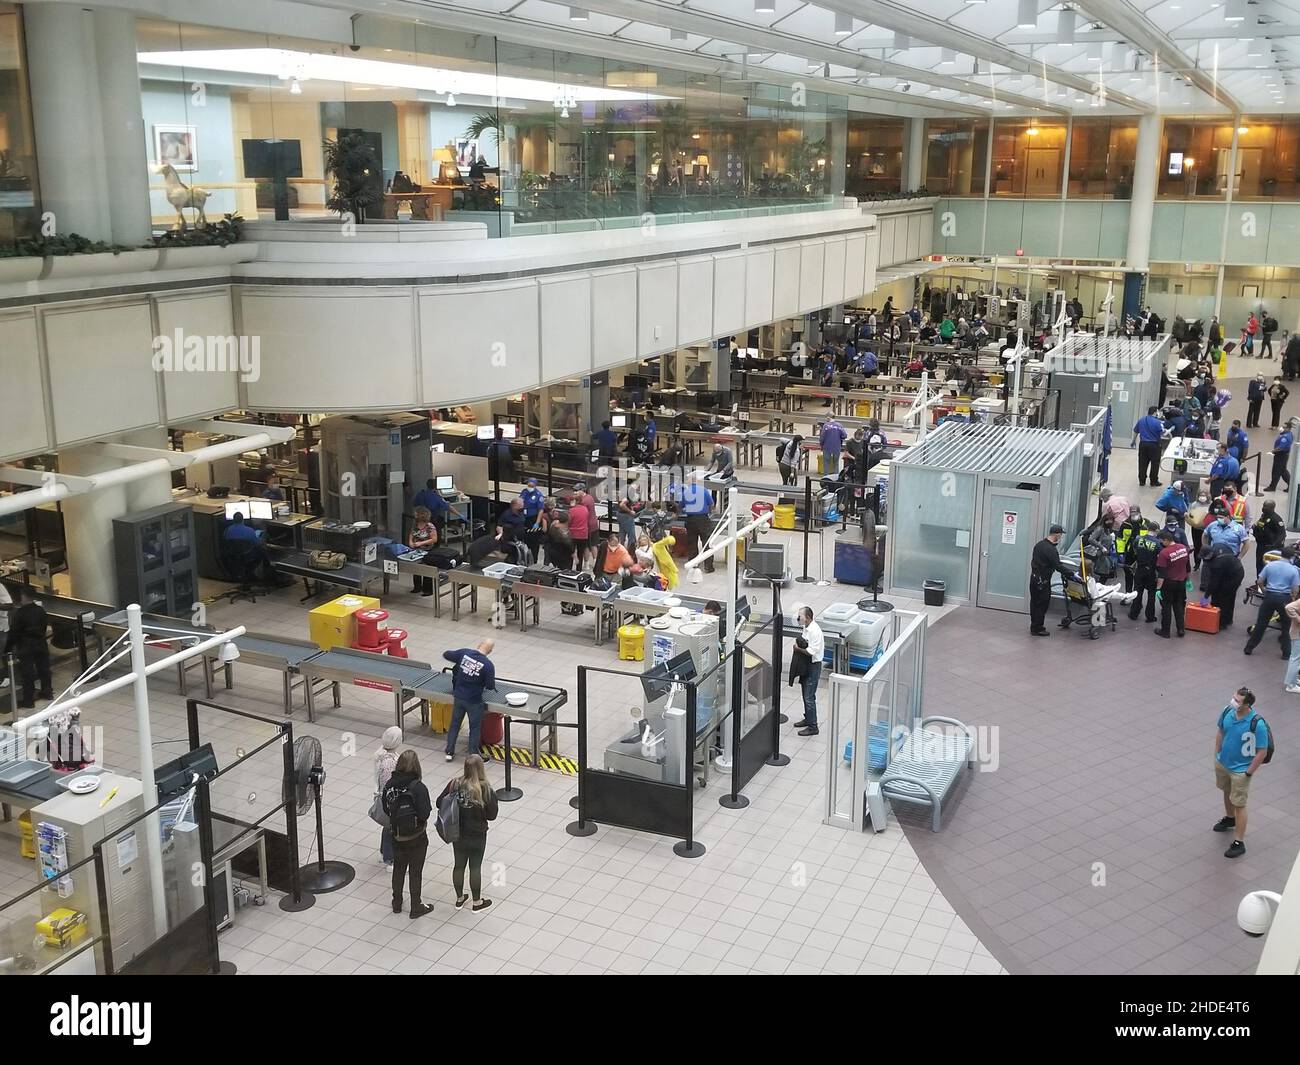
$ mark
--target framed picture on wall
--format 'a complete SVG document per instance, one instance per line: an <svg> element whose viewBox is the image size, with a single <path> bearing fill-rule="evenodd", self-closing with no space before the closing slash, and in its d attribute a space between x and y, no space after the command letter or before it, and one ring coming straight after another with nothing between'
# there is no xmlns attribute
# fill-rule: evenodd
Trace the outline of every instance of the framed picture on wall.
<svg viewBox="0 0 1300 1065"><path fill-rule="evenodd" d="M1254 284L1242 284L1241 297L1254 300L1259 298L1260 289L1258 285Z"/></svg>
<svg viewBox="0 0 1300 1065"><path fill-rule="evenodd" d="M177 172L194 172L198 169L196 127L188 125L154 124L153 129L155 162L160 166L170 164Z"/></svg>
<svg viewBox="0 0 1300 1065"><path fill-rule="evenodd" d="M467 168L475 162L478 154L478 140L461 138L455 141L457 160L457 165L462 168Z"/></svg>

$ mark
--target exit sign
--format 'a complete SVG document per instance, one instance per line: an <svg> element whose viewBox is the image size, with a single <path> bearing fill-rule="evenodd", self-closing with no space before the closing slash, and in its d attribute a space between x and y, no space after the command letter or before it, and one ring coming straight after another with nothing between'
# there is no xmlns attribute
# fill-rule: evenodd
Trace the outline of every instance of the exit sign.
<svg viewBox="0 0 1300 1065"><path fill-rule="evenodd" d="M1024 257L1024 252L1023 248L1018 248L1015 253L1017 257Z"/></svg>

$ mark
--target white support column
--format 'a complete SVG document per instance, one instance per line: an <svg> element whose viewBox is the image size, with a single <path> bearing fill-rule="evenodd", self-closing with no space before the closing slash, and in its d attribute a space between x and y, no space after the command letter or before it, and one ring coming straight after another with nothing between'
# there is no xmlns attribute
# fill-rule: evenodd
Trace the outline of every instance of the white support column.
<svg viewBox="0 0 1300 1065"><path fill-rule="evenodd" d="M1139 118L1126 256L1126 269L1131 272L1144 273L1148 270L1154 206L1158 175L1160 144L1160 115L1147 113Z"/></svg>
<svg viewBox="0 0 1300 1065"><path fill-rule="evenodd" d="M112 235L104 145L98 101L100 96L92 14L76 4L40 3L25 5L23 16L42 208L53 213L57 234L64 235L74 232L93 239L107 239ZM139 155L143 142L136 138L127 147Z"/></svg>
<svg viewBox="0 0 1300 1065"><path fill-rule="evenodd" d="M112 520L130 512L125 484L101 489L85 494L72 496L61 502L72 597L103 603L118 603L115 567ZM62 473L85 476L119 468L122 464L119 460L104 456L90 446L59 452L59 468Z"/></svg>
<svg viewBox="0 0 1300 1065"><path fill-rule="evenodd" d="M905 173L904 191L914 191L920 188L923 180L923 166L925 145L924 132L924 118L915 117L906 120L906 146L904 160Z"/></svg>
<svg viewBox="0 0 1300 1065"><path fill-rule="evenodd" d="M144 149L145 137L137 56L136 18L130 11L99 9L93 13L93 28L97 60L98 104L101 118L108 210L112 240L119 244L136 245L147 243L152 235L148 166Z"/></svg>

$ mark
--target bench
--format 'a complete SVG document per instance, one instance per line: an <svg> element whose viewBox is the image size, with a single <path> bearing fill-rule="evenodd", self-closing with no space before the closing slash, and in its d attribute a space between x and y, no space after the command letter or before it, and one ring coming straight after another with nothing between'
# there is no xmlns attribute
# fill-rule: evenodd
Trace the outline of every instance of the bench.
<svg viewBox="0 0 1300 1065"><path fill-rule="evenodd" d="M890 800L930 806L932 811L932 832L938 832L941 826L943 802L960 776L963 766L972 767L975 746L973 734L965 724L953 718L938 716L921 718L918 726L902 740L879 781L881 793ZM956 732L928 727L935 724L953 726Z"/></svg>

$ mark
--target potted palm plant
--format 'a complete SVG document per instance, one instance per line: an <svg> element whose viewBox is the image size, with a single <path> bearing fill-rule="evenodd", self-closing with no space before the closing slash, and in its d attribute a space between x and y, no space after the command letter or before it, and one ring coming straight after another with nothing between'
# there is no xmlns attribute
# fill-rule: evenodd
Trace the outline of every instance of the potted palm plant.
<svg viewBox="0 0 1300 1065"><path fill-rule="evenodd" d="M324 142L324 171L335 181L325 205L341 216L349 214L358 225L365 221L366 209L378 201L381 194L375 190L383 184L375 179L381 172L381 165L373 150L358 132L348 132L340 135L337 140Z"/></svg>

